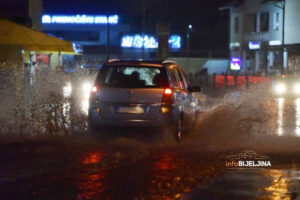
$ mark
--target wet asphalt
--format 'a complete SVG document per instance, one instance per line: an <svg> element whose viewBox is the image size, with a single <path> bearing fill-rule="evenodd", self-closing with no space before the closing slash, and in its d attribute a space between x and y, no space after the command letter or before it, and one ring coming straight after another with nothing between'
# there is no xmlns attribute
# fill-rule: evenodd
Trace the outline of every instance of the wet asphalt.
<svg viewBox="0 0 300 200"><path fill-rule="evenodd" d="M131 129L127 130L123 129L112 132L105 130L97 133L79 132L66 136L39 136L23 139L3 139L0 143L0 199L118 199L122 200L139 199L259 199L299 199L300 185L300 137L299 133L300 107L299 100L266 99L247 94L242 97L233 94L221 99L208 99L201 103L209 105L203 109L195 126L190 133L186 135L181 143L177 143L168 135L163 135L156 131L151 130L147 131ZM229 156L237 154L246 150L254 151L260 155L268 156L273 166L267 168L251 169L240 168L236 169L229 169L225 164Z"/></svg>

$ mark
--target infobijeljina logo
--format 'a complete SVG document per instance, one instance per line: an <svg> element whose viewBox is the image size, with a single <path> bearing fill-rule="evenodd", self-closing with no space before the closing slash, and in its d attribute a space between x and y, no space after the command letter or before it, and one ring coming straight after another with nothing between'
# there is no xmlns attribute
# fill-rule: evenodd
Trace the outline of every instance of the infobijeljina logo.
<svg viewBox="0 0 300 200"><path fill-rule="evenodd" d="M230 169L243 168L253 169L264 168L268 168L272 167L271 160L270 162L270 157L266 156L262 156L253 151L244 151L236 155L233 155L227 156L228 161L227 159L225 162L225 166Z"/></svg>

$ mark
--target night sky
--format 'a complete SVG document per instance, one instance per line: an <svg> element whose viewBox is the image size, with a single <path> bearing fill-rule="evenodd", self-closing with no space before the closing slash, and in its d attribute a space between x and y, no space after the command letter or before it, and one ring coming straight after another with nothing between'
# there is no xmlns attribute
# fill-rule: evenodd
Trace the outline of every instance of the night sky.
<svg viewBox="0 0 300 200"><path fill-rule="evenodd" d="M184 33L188 24L193 24L194 29L195 31L191 33L192 47L204 49L210 48L211 49L227 48L228 38L228 12L217 10L231 0L146 0L146 21L147 31L151 32L155 31L155 24L162 21L169 22L171 26L171 32ZM134 26L136 31L141 31L142 29L143 0L62 0L44 0L44 13L53 14L118 14L122 23L128 23Z"/></svg>

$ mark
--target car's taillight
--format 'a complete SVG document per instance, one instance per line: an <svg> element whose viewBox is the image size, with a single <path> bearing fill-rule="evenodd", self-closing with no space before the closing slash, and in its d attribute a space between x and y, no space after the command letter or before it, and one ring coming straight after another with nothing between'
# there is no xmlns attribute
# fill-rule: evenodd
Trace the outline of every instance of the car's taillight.
<svg viewBox="0 0 300 200"><path fill-rule="evenodd" d="M162 102L164 104L172 104L173 100L173 90L170 88L165 88L164 91Z"/></svg>
<svg viewBox="0 0 300 200"><path fill-rule="evenodd" d="M97 93L99 92L99 88L97 86L93 86L91 89L90 100L94 102L97 101Z"/></svg>
<svg viewBox="0 0 300 200"><path fill-rule="evenodd" d="M91 90L92 93L95 94L98 92L98 87L94 86L93 86Z"/></svg>
<svg viewBox="0 0 300 200"><path fill-rule="evenodd" d="M172 95L173 93L172 89L168 88L167 87L164 91L164 95Z"/></svg>

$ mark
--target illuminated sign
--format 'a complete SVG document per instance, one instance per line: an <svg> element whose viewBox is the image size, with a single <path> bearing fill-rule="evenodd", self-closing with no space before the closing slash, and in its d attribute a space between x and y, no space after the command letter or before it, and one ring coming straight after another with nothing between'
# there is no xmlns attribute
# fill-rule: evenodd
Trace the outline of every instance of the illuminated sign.
<svg viewBox="0 0 300 200"><path fill-rule="evenodd" d="M171 36L169 40L170 48L176 49L180 49L181 47L181 37L176 35L172 35L174 36Z"/></svg>
<svg viewBox="0 0 300 200"><path fill-rule="evenodd" d="M145 45L146 41L145 42L146 37L145 35L143 39L143 36L139 35L135 35L133 38L133 42L132 44L133 48L142 48L144 46L146 48L151 48Z"/></svg>
<svg viewBox="0 0 300 200"><path fill-rule="evenodd" d="M240 43L238 42L233 42L235 43L230 43L230 49L240 48L238 47L240 47Z"/></svg>
<svg viewBox="0 0 300 200"><path fill-rule="evenodd" d="M281 45L281 41L279 40L271 40L273 41L269 41L269 45L272 46L274 46Z"/></svg>
<svg viewBox="0 0 300 200"><path fill-rule="evenodd" d="M232 57L231 60L230 69L233 70L241 70L241 58L237 57Z"/></svg>
<svg viewBox="0 0 300 200"><path fill-rule="evenodd" d="M251 42L250 40L249 45L249 49L253 50L256 49L260 49L261 43L259 42Z"/></svg>
<svg viewBox="0 0 300 200"><path fill-rule="evenodd" d="M106 15L94 15L96 16L90 15L43 15L42 18L42 23L45 24L108 24L106 23L113 24L118 24L119 19L118 15L104 16Z"/></svg>
<svg viewBox="0 0 300 200"><path fill-rule="evenodd" d="M74 43L72 43L72 46L75 53L83 53L83 50L81 45Z"/></svg>
<svg viewBox="0 0 300 200"><path fill-rule="evenodd" d="M158 40L156 37L149 35L135 34L137 35L124 35L121 39L121 47L126 48L137 48L154 49L158 48ZM181 37L176 35L172 35L169 40L169 42L170 48L175 49L180 49L181 47Z"/></svg>
<svg viewBox="0 0 300 200"><path fill-rule="evenodd" d="M133 42L134 38L131 36L123 36L121 42L121 47L128 48L132 48L133 44Z"/></svg>

